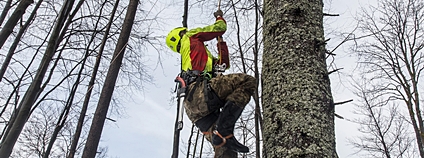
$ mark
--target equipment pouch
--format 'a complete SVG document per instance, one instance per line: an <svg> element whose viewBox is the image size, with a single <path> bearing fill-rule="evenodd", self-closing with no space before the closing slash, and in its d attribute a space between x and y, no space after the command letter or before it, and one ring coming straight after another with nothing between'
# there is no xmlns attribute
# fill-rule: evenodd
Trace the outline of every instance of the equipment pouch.
<svg viewBox="0 0 424 158"><path fill-rule="evenodd" d="M217 46L219 51L219 58L216 64L219 65L225 64L226 66L225 70L226 68L227 70L230 66L230 60L229 56L228 47L226 44L226 42L220 42L216 44L218 45Z"/></svg>
<svg viewBox="0 0 424 158"><path fill-rule="evenodd" d="M205 81L198 81L198 82L194 84L190 84L188 87L188 96L185 98L184 103L184 107L185 105L187 115L192 122L195 122L209 114L216 111L217 110L224 105L224 102L219 99L219 98L212 89L209 85L208 81L204 80Z"/></svg>

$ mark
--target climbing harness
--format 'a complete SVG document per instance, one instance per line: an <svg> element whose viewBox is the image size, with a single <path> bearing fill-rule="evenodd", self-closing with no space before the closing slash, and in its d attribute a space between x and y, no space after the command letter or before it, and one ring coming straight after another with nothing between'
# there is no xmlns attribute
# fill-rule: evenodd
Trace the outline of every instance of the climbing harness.
<svg viewBox="0 0 424 158"><path fill-rule="evenodd" d="M195 82L195 83L194 87L190 89L187 93L188 93L187 99L189 102L192 101L193 97L193 95L196 89L200 84L202 81L205 89L205 92L210 89L208 82L212 77L212 76L210 73L204 72L203 73L197 70L190 70L182 73L184 77L183 77L187 84L188 85ZM206 97L205 99L207 99ZM206 96L206 93L205 94Z"/></svg>

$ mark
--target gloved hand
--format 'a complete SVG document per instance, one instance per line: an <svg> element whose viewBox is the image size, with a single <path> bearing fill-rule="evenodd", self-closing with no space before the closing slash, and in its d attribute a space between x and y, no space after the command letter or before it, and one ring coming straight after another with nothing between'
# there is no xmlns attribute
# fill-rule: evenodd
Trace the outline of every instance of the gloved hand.
<svg viewBox="0 0 424 158"><path fill-rule="evenodd" d="M217 39L218 42L223 42L222 36L218 36Z"/></svg>
<svg viewBox="0 0 424 158"><path fill-rule="evenodd" d="M218 10L215 12L214 13L215 18L218 18L216 17L221 16L222 18L223 14L222 10L218 9L220 10Z"/></svg>

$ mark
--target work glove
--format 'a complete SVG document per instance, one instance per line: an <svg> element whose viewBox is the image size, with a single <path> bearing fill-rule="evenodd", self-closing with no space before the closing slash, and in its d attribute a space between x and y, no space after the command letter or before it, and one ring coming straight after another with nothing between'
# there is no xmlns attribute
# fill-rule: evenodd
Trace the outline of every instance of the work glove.
<svg viewBox="0 0 424 158"><path fill-rule="evenodd" d="M222 36L219 36L216 38L218 42L223 42Z"/></svg>
<svg viewBox="0 0 424 158"><path fill-rule="evenodd" d="M216 17L221 16L222 18L223 14L222 10L219 9L215 12L214 13L215 18L218 18Z"/></svg>

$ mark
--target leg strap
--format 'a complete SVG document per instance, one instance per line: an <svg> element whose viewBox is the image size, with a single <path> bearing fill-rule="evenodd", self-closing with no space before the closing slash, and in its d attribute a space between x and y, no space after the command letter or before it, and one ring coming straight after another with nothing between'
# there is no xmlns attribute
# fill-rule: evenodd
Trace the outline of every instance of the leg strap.
<svg viewBox="0 0 424 158"><path fill-rule="evenodd" d="M223 137L217 130L214 130L213 133L221 138L222 138L223 142L220 144L215 146L218 147L223 147L221 146L225 145L226 141L226 139L228 139L234 136L232 135L234 134L231 134L227 136Z"/></svg>
<svg viewBox="0 0 424 158"><path fill-rule="evenodd" d="M211 135L212 133L208 131L204 132L201 132L205 135Z"/></svg>

